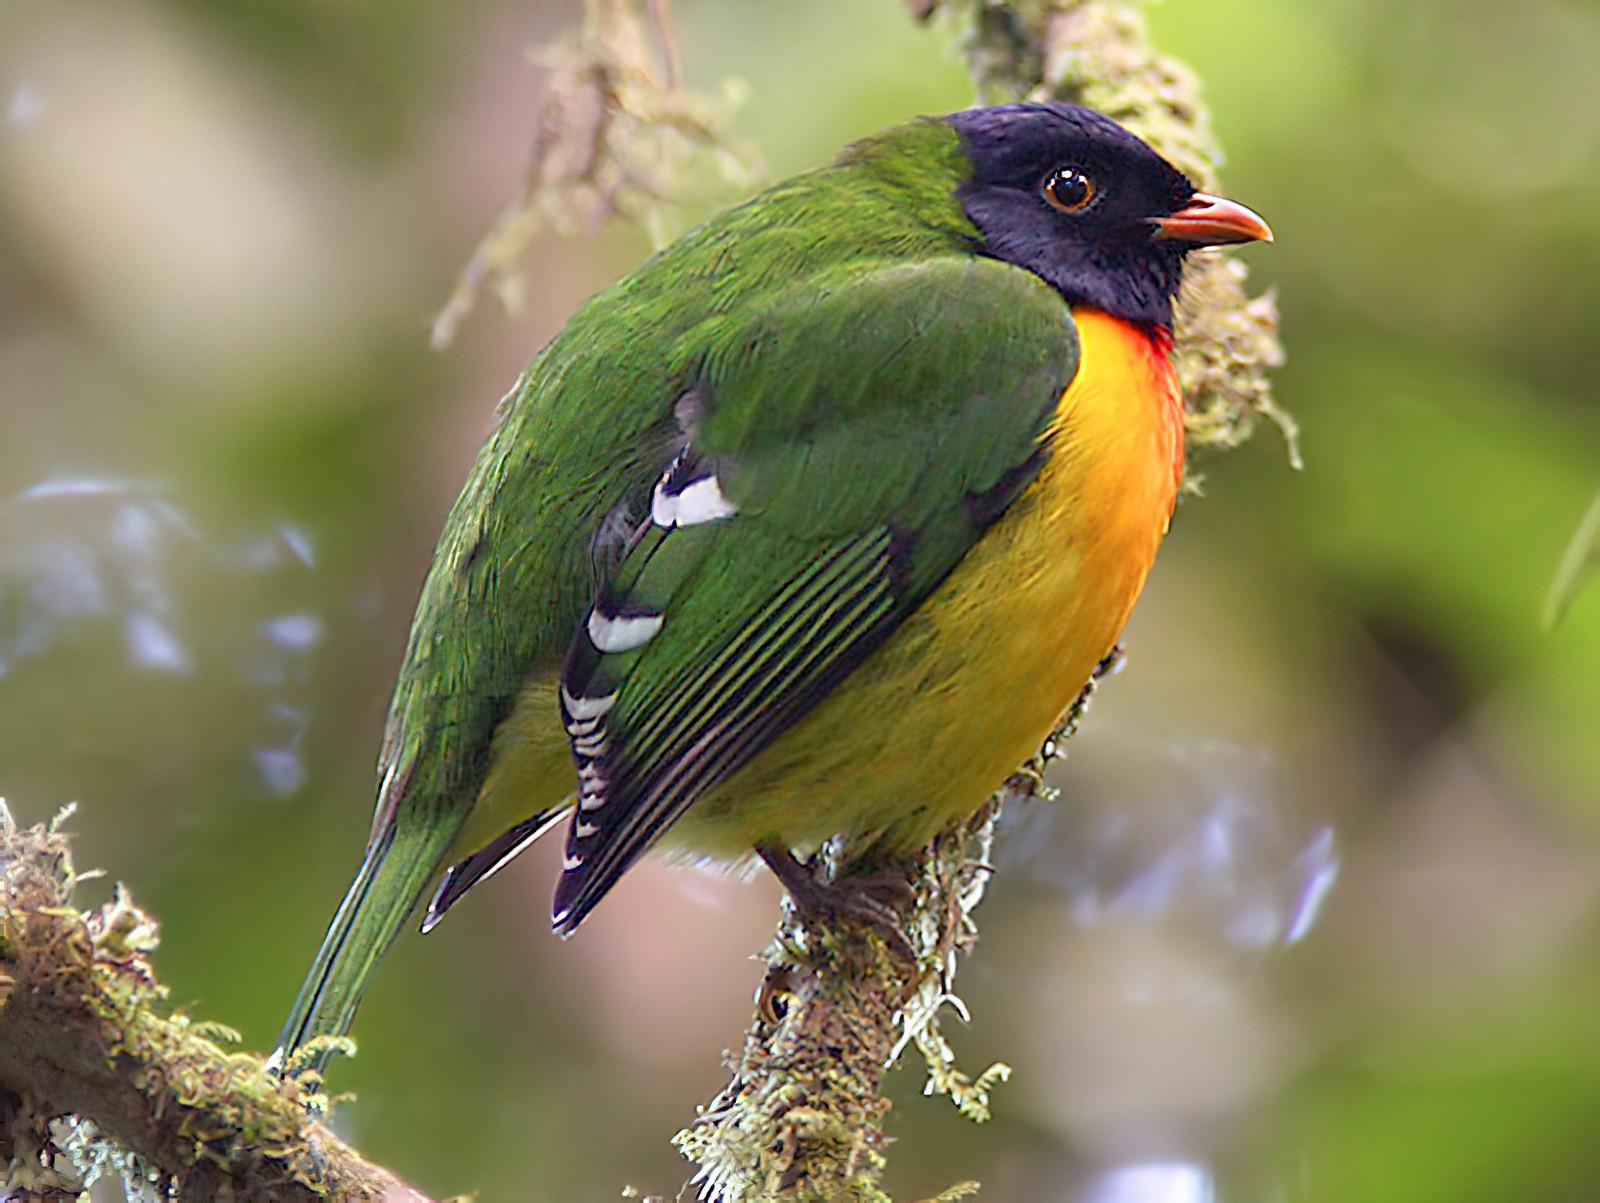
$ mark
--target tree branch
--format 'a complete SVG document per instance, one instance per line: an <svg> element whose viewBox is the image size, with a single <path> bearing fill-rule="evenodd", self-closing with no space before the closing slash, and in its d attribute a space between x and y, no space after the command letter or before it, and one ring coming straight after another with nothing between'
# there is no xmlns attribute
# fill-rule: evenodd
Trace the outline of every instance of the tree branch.
<svg viewBox="0 0 1600 1203"><path fill-rule="evenodd" d="M9 1162L6 1200L75 1198L96 1176L121 1175L130 1199L382 1199L405 1203L429 1203L428 1198L330 1135L307 1107L321 1099L314 1074L276 1078L255 1055L224 1052L215 1039L232 1036L226 1029L157 1014L165 993L147 961L158 940L156 924L118 886L110 904L82 913L71 904L78 881L60 818L49 824L20 830L0 801L0 1154Z"/></svg>
<svg viewBox="0 0 1600 1203"><path fill-rule="evenodd" d="M909 956L868 923L841 917L823 931L807 923L786 897L778 932L761 957L768 967L756 1001L756 1013L730 1081L673 1142L699 1168L694 1178L706 1199L722 1201L787 1200L828 1203L846 1199L888 1203L878 1183L885 1166L883 1122L892 1106L882 1095L884 1075L909 1045L918 1048L929 1072L926 1093L948 1095L963 1114L979 1122L989 1118L989 1092L1011 1072L1003 1063L991 1066L975 1079L955 1069L954 1056L939 1027L939 1014L947 1005L964 1018L966 1009L954 992L957 963L977 940L974 914L994 870L988 861L996 822L1005 802L1050 795L1042 772L1078 726L1100 681L1122 663L1120 649L1100 665L1039 755L1020 769L974 817L941 833L915 861L875 865L875 874L899 877L906 887L893 906L895 920L911 945ZM825 848L821 868L829 877L842 871L843 843ZM957 1184L932 1203L958 1199L977 1192L977 1183Z"/></svg>
<svg viewBox="0 0 1600 1203"><path fill-rule="evenodd" d="M728 120L741 99L739 86L727 81L720 99L705 98L682 88L675 41L667 17L667 0L617 0L586 0L582 26L529 56L549 72L522 188L477 247L432 328L431 345L437 350L448 348L484 286L493 287L507 311L518 312L522 303L522 281L517 267L536 234L550 228L564 232L620 218L645 227L658 247L669 241L668 227L677 211L747 191L761 171L754 150L728 130ZM699 178L702 196L688 195L684 183Z"/></svg>

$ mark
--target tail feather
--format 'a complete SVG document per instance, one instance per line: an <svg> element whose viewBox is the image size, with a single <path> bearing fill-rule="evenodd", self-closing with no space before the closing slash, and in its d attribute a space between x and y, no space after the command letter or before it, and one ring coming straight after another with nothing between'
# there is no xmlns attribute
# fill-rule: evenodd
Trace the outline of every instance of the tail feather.
<svg viewBox="0 0 1600 1203"><path fill-rule="evenodd" d="M448 823L406 823L391 821L375 834L356 877L338 909L282 1031L274 1061L283 1067L312 1040L324 1036L343 1037L352 1023L370 977L422 898L453 838L456 825ZM321 1072L334 1052L324 1048L300 1063Z"/></svg>
<svg viewBox="0 0 1600 1203"><path fill-rule="evenodd" d="M453 865L446 872L433 896L420 927L425 935L438 924L447 910L474 886L490 878L569 814L570 807L564 805L535 815L511 828L482 848Z"/></svg>

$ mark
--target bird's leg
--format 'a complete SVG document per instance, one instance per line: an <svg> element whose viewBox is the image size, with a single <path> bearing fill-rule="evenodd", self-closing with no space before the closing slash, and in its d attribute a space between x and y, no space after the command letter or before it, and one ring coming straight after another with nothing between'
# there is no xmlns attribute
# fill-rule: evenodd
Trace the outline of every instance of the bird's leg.
<svg viewBox="0 0 1600 1203"><path fill-rule="evenodd" d="M892 867L861 874L848 874L829 882L820 881L812 867L796 858L787 848L775 841L756 844L755 850L787 891L803 918L814 926L837 916L858 920L876 931L897 954L908 961L915 961L915 952L901 925L892 903L908 896L913 888L905 874Z"/></svg>

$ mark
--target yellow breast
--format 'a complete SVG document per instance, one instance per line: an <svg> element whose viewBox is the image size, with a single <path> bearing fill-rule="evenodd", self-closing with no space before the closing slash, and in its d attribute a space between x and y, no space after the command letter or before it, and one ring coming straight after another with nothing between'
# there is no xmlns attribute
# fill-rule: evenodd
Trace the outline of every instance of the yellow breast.
<svg viewBox="0 0 1600 1203"><path fill-rule="evenodd" d="M1074 310L1081 346L1080 368L1060 401L1051 431L1052 451L1035 482L874 656L803 720L702 800L670 830L666 843L704 854L738 856L762 839L804 847L843 830L905 851L919 846L951 821L976 809L1036 749L1117 639L1134 605L1169 521L1182 464L1182 409L1166 346L1140 329L1089 308Z"/></svg>
<svg viewBox="0 0 1600 1203"><path fill-rule="evenodd" d="M1166 348L1138 329L1090 308L1074 310L1081 348L1080 368L1061 398L1050 433L1053 448L1037 479L884 646L810 714L705 797L668 831L663 844L700 855L742 858L755 842L774 839L802 848L842 831L908 851L981 804L1018 765L1032 755L1118 637L1139 594L1172 510L1182 461L1181 403ZM572 791L575 777L550 674L532 681L496 737L491 773L453 852L459 857Z"/></svg>

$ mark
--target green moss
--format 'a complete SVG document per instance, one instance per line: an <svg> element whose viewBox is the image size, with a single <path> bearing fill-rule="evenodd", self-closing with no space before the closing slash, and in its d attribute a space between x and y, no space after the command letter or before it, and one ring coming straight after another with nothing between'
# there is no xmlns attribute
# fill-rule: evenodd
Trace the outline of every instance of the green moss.
<svg viewBox="0 0 1600 1203"><path fill-rule="evenodd" d="M373 1172L319 1128L314 1119L325 1107L317 1075L291 1068L280 1077L255 1055L224 1051L217 1040L238 1040L231 1028L164 1013L167 994L148 961L160 942L158 926L119 885L106 906L82 913L70 904L77 880L60 815L53 823L21 831L0 803L0 978L13 987L0 994L5 1016L3 1057L16 1098L7 1129L13 1183L34 1183L33 1190L80 1191L100 1177L115 1176L133 1199L170 1197L175 1190L207 1197L352 1198L382 1193L365 1175ZM131 1138L141 1145L137 1155L123 1143Z"/></svg>

